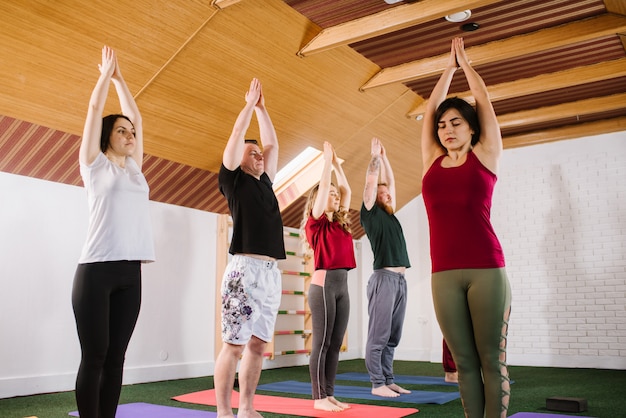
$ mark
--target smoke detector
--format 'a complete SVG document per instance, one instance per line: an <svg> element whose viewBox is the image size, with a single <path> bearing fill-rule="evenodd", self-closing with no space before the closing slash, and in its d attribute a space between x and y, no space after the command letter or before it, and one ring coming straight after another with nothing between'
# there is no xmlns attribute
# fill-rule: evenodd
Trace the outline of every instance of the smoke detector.
<svg viewBox="0 0 626 418"><path fill-rule="evenodd" d="M471 17L471 10L465 10L463 11L451 14L445 16L445 19L450 22L457 23L465 21Z"/></svg>

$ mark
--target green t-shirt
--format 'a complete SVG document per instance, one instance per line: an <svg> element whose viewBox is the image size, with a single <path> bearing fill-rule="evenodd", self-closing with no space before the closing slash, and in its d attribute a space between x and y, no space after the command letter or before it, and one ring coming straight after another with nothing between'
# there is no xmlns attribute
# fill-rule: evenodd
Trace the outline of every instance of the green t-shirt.
<svg viewBox="0 0 626 418"><path fill-rule="evenodd" d="M368 211L363 203L360 213L360 222L364 229L369 239L374 256L373 268L374 270L386 267L410 267L410 264L404 236L401 225L393 213L390 215L376 204Z"/></svg>

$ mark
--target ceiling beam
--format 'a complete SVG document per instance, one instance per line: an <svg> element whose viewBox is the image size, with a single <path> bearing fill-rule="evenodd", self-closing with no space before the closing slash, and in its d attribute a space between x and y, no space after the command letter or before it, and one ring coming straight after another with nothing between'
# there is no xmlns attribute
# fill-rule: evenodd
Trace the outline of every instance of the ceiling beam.
<svg viewBox="0 0 626 418"><path fill-rule="evenodd" d="M492 86L488 86L489 94L492 102L553 90L626 76L626 58L621 58L616 60L589 65L552 73L544 74L533 77L507 82ZM427 104L427 100L425 100L407 114L408 117L415 117L424 113ZM473 104L475 101L470 91L466 91L455 95Z"/></svg>
<svg viewBox="0 0 626 418"><path fill-rule="evenodd" d="M559 128L537 131L531 133L509 136L503 138L503 144L505 149L558 141L563 140L580 138L608 133L626 131L626 117L618 117L605 120L567 126Z"/></svg>
<svg viewBox="0 0 626 418"><path fill-rule="evenodd" d="M624 15L626 15L626 3L622 0L604 0L604 3L606 8L608 12L613 13Z"/></svg>
<svg viewBox="0 0 626 418"><path fill-rule="evenodd" d="M298 56L306 56L335 48L341 46L393 32L409 27L437 19L442 19L447 15L468 9L472 9L495 3L500 0L447 0L443 2L439 0L423 0L416 3L399 6L387 9L381 12L324 29L298 52Z"/></svg>
<svg viewBox="0 0 626 418"><path fill-rule="evenodd" d="M240 2L242 0L211 0L211 5L220 9L223 9L232 5Z"/></svg>
<svg viewBox="0 0 626 418"><path fill-rule="evenodd" d="M626 32L626 17L612 14L606 14L601 16L538 31L528 34L516 36L503 40L468 48L467 53L474 66L496 62L544 51L619 33ZM396 66L383 69L375 75L360 88L363 90L394 83L405 82L426 78L439 74L445 69L449 59L449 52L435 57L415 61Z"/></svg>
<svg viewBox="0 0 626 418"><path fill-rule="evenodd" d="M498 121L501 129L513 128L563 119L588 115L620 109L624 109L624 105L626 102L626 92L614 95L602 97L598 97L550 106L509 113L498 116Z"/></svg>

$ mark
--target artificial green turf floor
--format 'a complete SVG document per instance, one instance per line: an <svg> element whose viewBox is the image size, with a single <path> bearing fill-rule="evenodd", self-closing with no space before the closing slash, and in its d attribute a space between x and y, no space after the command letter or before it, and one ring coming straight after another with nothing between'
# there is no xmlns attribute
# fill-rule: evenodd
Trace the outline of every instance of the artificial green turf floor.
<svg viewBox="0 0 626 418"><path fill-rule="evenodd" d="M513 381L509 415L519 412L551 413L575 416L587 416L601 418L613 418L626 417L626 370L617 370L531 367L509 366L509 374ZM171 400L173 396L213 388L213 377L203 377L123 386L120 403L141 402L194 409L215 411L214 407L182 403ZM0 418L20 418L34 416L41 418L67 418L70 411L76 410L74 392L63 392L5 399L0 399ZM415 405L381 401L375 404L402 407L415 407L421 411L410 417L463 418L461 400L457 399L442 405ZM267 370L262 371L260 384L288 380L309 381L308 366L293 367ZM443 371L440 363L395 361L395 374L403 375L442 376ZM587 398L588 410L577 414L546 410L546 398L553 396ZM366 372L363 359L341 361L338 373L351 372ZM455 386L402 385L409 389L422 390L457 391ZM369 386L367 382L350 382L342 381L337 384L345 384ZM262 413L264 417L292 417L288 415ZM362 400L339 399L353 403L369 403ZM258 392L278 396L290 396L269 392ZM305 396L292 395L298 397L309 398Z"/></svg>

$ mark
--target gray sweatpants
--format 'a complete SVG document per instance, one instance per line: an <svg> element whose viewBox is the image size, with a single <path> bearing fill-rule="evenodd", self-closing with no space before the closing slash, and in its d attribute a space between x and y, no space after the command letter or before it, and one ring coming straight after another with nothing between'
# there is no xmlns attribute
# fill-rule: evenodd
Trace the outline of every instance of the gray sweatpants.
<svg viewBox="0 0 626 418"><path fill-rule="evenodd" d="M398 273L383 269L378 269L373 272L369 279L367 288L369 320L365 362L374 388L394 383L393 364L394 352L400 340L405 316L407 299L407 286L404 274Z"/></svg>

